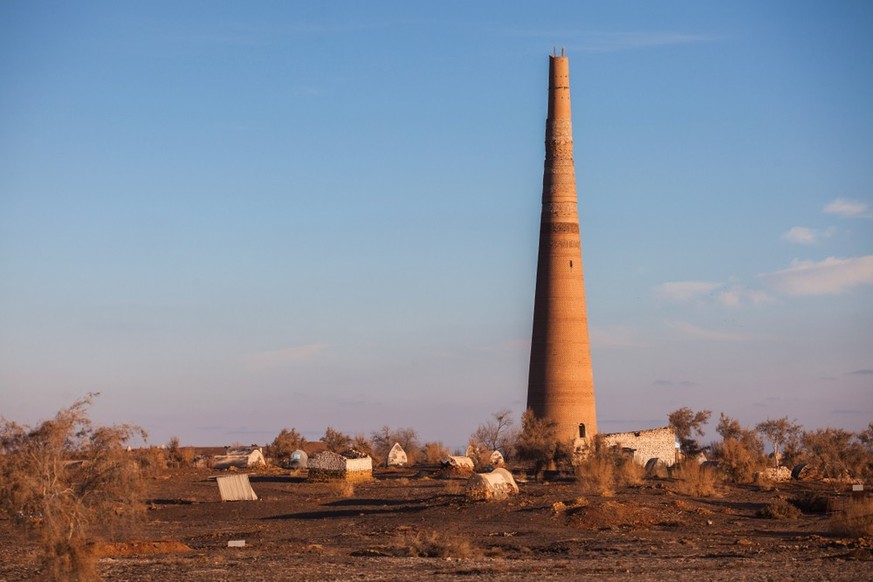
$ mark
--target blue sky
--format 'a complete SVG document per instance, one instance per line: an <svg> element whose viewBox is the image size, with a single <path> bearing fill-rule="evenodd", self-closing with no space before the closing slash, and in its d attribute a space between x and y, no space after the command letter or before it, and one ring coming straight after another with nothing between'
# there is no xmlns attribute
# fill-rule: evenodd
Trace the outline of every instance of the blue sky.
<svg viewBox="0 0 873 582"><path fill-rule="evenodd" d="M177 434L187 444L265 443L286 426L317 439L328 424L352 434L389 426L413 426L425 438L459 446L490 413L505 407L520 413L525 401L541 187L548 58L553 46L564 47L571 60L576 169L599 423L604 432L655 427L681 405L724 412L747 424L786 415L811 428L833 425L857 431L873 419L873 10L867 2L631 2L471 3L113 2L65 3L6 1L0 9L0 416L33 423L91 390L103 393L92 411L100 422L139 422L158 444Z"/></svg>

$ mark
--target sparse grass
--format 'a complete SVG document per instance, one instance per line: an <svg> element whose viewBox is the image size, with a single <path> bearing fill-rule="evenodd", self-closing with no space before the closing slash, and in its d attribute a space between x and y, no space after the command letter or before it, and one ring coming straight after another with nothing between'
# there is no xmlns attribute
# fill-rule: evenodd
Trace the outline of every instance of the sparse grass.
<svg viewBox="0 0 873 582"><path fill-rule="evenodd" d="M616 479L619 484L627 486L632 486L641 484L645 476L645 468L637 463L631 458L624 458L618 463L616 474Z"/></svg>
<svg viewBox="0 0 873 582"><path fill-rule="evenodd" d="M675 484L677 492L696 497L711 497L716 495L717 491L716 487L718 479L717 472L713 469L704 467L695 460L689 459L677 465L674 471L674 475L677 480Z"/></svg>
<svg viewBox="0 0 873 582"><path fill-rule="evenodd" d="M355 491L354 484L346 480L336 480L328 482L328 490L332 496L344 498L349 498L354 496Z"/></svg>
<svg viewBox="0 0 873 582"><path fill-rule="evenodd" d="M835 512L829 524L831 532L838 535L849 537L866 537L873 536L873 498L868 497L861 499L848 499L845 509Z"/></svg>
<svg viewBox="0 0 873 582"><path fill-rule="evenodd" d="M400 551L403 555L414 557L445 558L468 558L481 556L481 550L473 545L469 539L461 536L434 531L420 532L414 534L407 534L402 540Z"/></svg>
<svg viewBox="0 0 873 582"><path fill-rule="evenodd" d="M801 511L796 507L788 502L784 499L778 498L756 513L760 517L782 520L789 519L796 519L801 517Z"/></svg>
<svg viewBox="0 0 873 582"><path fill-rule="evenodd" d="M450 495L460 495L464 494L465 484L461 481L457 479L449 479L446 483L445 488L445 492Z"/></svg>
<svg viewBox="0 0 873 582"><path fill-rule="evenodd" d="M577 482L584 493L593 494L608 497L614 495L616 476L616 469L615 460L609 454L593 454L583 461L577 467Z"/></svg>

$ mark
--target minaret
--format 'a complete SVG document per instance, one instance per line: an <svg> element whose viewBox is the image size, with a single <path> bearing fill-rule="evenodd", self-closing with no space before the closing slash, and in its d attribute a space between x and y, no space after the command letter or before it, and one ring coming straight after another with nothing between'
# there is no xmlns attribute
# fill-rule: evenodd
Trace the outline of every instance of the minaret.
<svg viewBox="0 0 873 582"><path fill-rule="evenodd" d="M559 439L564 440L593 437L597 432L592 365L591 364L573 155L568 59L561 50L561 56L550 55L549 78L548 115L546 123L542 205L527 405L537 417L553 420L557 423Z"/></svg>

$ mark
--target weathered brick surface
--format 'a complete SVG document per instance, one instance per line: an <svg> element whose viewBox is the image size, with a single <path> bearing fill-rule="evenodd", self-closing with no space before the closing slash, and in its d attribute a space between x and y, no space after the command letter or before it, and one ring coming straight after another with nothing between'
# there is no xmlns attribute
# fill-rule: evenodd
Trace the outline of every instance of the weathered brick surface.
<svg viewBox="0 0 873 582"><path fill-rule="evenodd" d="M527 405L537 417L550 419L557 423L559 437L563 440L585 437L589 439L597 433L597 427L585 297L573 151L568 59L563 56L550 56L548 113L546 131L540 235L533 322Z"/></svg>
<svg viewBox="0 0 873 582"><path fill-rule="evenodd" d="M671 427L664 427L653 429L622 433L614 433L602 435L603 442L608 446L615 446L634 450L634 461L643 466L650 458L657 458L669 466L673 465L676 461L675 432Z"/></svg>

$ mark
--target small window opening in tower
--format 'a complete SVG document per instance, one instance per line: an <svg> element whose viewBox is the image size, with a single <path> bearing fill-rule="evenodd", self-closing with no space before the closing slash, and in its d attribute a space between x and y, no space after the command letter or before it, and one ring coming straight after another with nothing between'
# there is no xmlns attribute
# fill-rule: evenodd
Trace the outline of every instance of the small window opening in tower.
<svg viewBox="0 0 873 582"><path fill-rule="evenodd" d="M572 271L573 268L573 262L571 259L569 262L569 266Z"/></svg>
<svg viewBox="0 0 873 582"><path fill-rule="evenodd" d="M580 423L579 426L579 438L585 438L585 434L586 432L584 423Z"/></svg>

